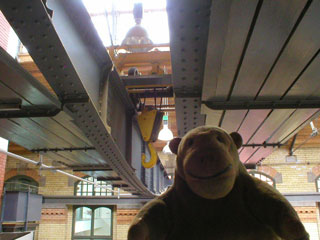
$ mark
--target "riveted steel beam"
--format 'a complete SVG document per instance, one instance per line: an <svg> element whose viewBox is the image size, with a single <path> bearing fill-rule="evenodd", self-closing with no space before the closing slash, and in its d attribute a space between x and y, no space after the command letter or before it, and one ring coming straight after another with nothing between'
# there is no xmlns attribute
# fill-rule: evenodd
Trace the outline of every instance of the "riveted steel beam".
<svg viewBox="0 0 320 240"><path fill-rule="evenodd" d="M200 0L196 1L190 0L167 0L167 6L170 34L170 43L172 66L173 72L172 77L175 99L177 118L178 135L182 136L187 133L190 129L205 124L205 117L201 113L201 98L204 72L206 51L210 20L210 16L211 0Z"/></svg>
<svg viewBox="0 0 320 240"><path fill-rule="evenodd" d="M49 8L53 10L53 19L48 14L42 1L33 1L13 0L13 1L0 1L0 8L39 68L57 95L60 101L65 103L64 108L70 110L75 123L83 132L103 158L106 163L131 187L138 193L145 196L154 195L142 183L126 160L120 143L115 140L106 127L106 120L101 118L99 112L101 108L100 97L103 83L109 79L115 97L113 101L118 107L113 109L113 114L128 113L128 109L134 109L129 97L126 93L123 85L114 83L119 76L112 69L113 65L110 58L96 32L89 16L81 1L74 0L66 1L47 1ZM77 102L81 100L88 98L88 102ZM66 103L71 99L75 103Z"/></svg>

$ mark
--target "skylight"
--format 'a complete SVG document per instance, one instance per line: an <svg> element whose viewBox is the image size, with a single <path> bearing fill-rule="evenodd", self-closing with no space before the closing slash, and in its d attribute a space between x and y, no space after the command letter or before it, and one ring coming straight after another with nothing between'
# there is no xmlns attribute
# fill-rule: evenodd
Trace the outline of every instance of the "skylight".
<svg viewBox="0 0 320 240"><path fill-rule="evenodd" d="M169 34L168 21L166 9L166 0L83 0L83 2L88 11L91 16L92 21L105 46L120 45L129 29L135 25L134 17L132 12L134 4L140 2L143 4L143 9L144 11L141 26L145 28L150 38L154 44L169 43ZM108 21L106 20L108 15Z"/></svg>

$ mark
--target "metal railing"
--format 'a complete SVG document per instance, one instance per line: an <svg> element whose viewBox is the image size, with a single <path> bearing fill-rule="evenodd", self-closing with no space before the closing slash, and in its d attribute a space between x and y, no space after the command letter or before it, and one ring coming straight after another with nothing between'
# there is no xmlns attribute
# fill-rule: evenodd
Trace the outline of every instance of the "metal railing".
<svg viewBox="0 0 320 240"><path fill-rule="evenodd" d="M38 193L38 186L37 186L26 184L19 182L6 182L5 185L5 190L8 192L15 191L24 192L28 192L36 194Z"/></svg>

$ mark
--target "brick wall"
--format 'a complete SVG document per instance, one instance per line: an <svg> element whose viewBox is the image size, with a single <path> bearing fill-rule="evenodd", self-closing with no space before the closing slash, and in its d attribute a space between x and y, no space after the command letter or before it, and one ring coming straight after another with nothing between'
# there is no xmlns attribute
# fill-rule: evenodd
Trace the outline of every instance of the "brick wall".
<svg viewBox="0 0 320 240"><path fill-rule="evenodd" d="M75 181L62 174L49 171L40 171L35 165L22 163L21 161L8 157L6 169L5 180L7 180L17 175L25 175L32 178L39 183L39 194L47 196L55 196L59 195L70 196L74 196L74 185ZM35 240L45 240L62 239L67 240L71 239L72 235L73 206L55 206L51 207L46 207L42 209L42 214L40 223L35 232ZM139 209L117 209L115 206L113 213L113 240L127 240L127 232L131 222L137 213ZM39 159L39 154L29 154L24 157L38 161ZM45 164L52 165L50 160L44 157L43 159ZM85 174L79 172L75 173L67 171L83 178Z"/></svg>
<svg viewBox="0 0 320 240"><path fill-rule="evenodd" d="M288 154L288 149L279 149L275 151L262 162L262 165L257 168L257 170L263 172L272 177L276 180L276 188L282 193L291 193L316 192L317 190L315 180L320 174L320 148L301 148L294 153L297 158L297 162L286 162L286 157ZM294 202L293 205L310 236L310 240L316 240L320 239L319 205L315 202Z"/></svg>
<svg viewBox="0 0 320 240"><path fill-rule="evenodd" d="M72 196L74 193L74 182L64 175L46 170L39 171L38 167L32 164L27 164L15 159L8 157L6 169L5 180L7 180L17 175L24 175L30 177L39 183L39 194L46 195L67 195ZM72 206L56 206L42 209L41 220L35 232L35 240L55 240L59 239L67 240L71 240L73 210ZM37 161L39 161L39 154L29 154L24 157ZM45 164L52 165L50 160L44 157L43 159Z"/></svg>
<svg viewBox="0 0 320 240"><path fill-rule="evenodd" d="M127 240L127 235L129 227L132 221L137 214L139 210L137 209L118 209L117 214L117 236L116 240Z"/></svg>
<svg viewBox="0 0 320 240"><path fill-rule="evenodd" d="M291 163L286 162L286 157L288 154L288 149L279 149L275 151L268 157L262 162L262 166L257 169L264 172L264 168L271 167L278 172L277 173L281 174L282 181L276 183L276 187L279 191L283 193L302 192L316 192L315 176L316 178L315 172L317 171L317 167L320 166L320 149L316 148L301 148L294 153L297 157L297 162ZM266 172L267 174L271 173Z"/></svg>
<svg viewBox="0 0 320 240"><path fill-rule="evenodd" d="M6 162L7 156L4 154L0 153L0 196L2 196L3 188L4 181L5 175Z"/></svg>
<svg viewBox="0 0 320 240"><path fill-rule="evenodd" d="M41 220L37 231L35 235L37 240L71 240L72 222L72 214L73 210L71 205L67 208L58 208L42 209L42 215Z"/></svg>

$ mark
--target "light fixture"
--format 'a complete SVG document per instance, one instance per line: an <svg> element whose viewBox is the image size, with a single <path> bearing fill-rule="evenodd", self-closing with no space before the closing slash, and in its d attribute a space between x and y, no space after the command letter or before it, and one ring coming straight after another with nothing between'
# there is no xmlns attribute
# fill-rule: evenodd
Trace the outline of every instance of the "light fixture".
<svg viewBox="0 0 320 240"><path fill-rule="evenodd" d="M319 134L318 130L314 125L312 120L310 123L310 124L312 131L311 136L313 137L318 135Z"/></svg>
<svg viewBox="0 0 320 240"><path fill-rule="evenodd" d="M169 141L173 139L173 135L172 131L168 128L168 117L169 116L165 115L163 117L163 129L160 130L158 137L159 140L168 141Z"/></svg>
<svg viewBox="0 0 320 240"><path fill-rule="evenodd" d="M163 153L168 154L172 154L172 153L169 147L169 141L168 141L164 148L162 150Z"/></svg>
<svg viewBox="0 0 320 240"><path fill-rule="evenodd" d="M149 39L147 31L140 25L141 23L143 12L142 3L135 3L134 6L133 13L136 24L135 26L130 29L126 35L125 39L122 41L122 45L145 45L145 44L149 45L153 44L151 40ZM145 52L150 50L154 47L151 46L149 47L139 48L129 47L127 50L131 52Z"/></svg>
<svg viewBox="0 0 320 240"><path fill-rule="evenodd" d="M9 141L5 139L0 137L0 149L7 151L8 149L8 147Z"/></svg>

